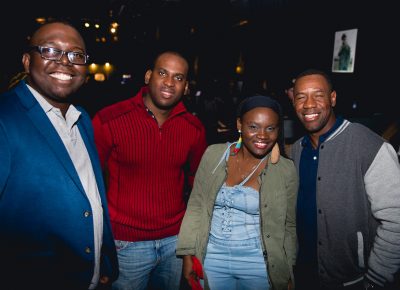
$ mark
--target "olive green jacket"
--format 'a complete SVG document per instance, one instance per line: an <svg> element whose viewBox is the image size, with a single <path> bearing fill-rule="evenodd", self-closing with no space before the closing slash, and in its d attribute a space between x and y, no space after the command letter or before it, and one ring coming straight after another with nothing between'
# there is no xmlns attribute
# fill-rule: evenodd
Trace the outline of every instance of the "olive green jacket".
<svg viewBox="0 0 400 290"><path fill-rule="evenodd" d="M296 215L295 210L297 198L298 178L296 170L292 161L281 156L276 164L271 164L268 156L268 163L259 176L260 187L260 223L264 256L267 260L267 268L273 290L286 290L289 279L294 279L292 270L296 257ZM182 223L178 239L177 256L194 255L203 263L205 257L214 205L218 191L226 179L226 163L225 158L221 159L229 143L225 144L217 144L209 146L203 156L195 177L194 186L188 203L188 207ZM208 288L207 279L205 279L206 290Z"/></svg>

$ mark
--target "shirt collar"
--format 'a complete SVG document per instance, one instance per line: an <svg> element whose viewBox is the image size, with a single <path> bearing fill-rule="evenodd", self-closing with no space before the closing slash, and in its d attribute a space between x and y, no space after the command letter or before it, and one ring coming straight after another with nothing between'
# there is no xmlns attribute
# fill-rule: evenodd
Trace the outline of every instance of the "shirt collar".
<svg viewBox="0 0 400 290"><path fill-rule="evenodd" d="M51 112L54 112L57 116L62 117L60 109L55 107L48 102L46 100L40 93L33 88L27 84L26 84L28 88L47 115ZM71 127L77 122L81 113L80 111L76 109L76 107L71 104L68 109L66 113L65 119L68 126Z"/></svg>
<svg viewBox="0 0 400 290"><path fill-rule="evenodd" d="M334 124L330 130L319 137L319 141L318 144L320 144L324 142L332 133L336 131L336 129L340 127L342 124L344 120L342 116L337 116L336 120ZM307 146L311 146L311 140L308 134L306 135L305 135L301 143L303 147Z"/></svg>

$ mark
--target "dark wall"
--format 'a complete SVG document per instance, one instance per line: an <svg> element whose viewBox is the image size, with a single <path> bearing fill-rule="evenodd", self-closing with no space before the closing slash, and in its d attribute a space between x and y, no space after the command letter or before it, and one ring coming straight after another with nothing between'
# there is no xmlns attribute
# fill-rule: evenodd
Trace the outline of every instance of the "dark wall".
<svg viewBox="0 0 400 290"><path fill-rule="evenodd" d="M256 80L267 79L272 90L280 91L287 80L303 70L313 67L330 72L332 64L333 50L335 31L358 28L354 73L331 73L338 95L338 111L346 115L367 116L376 113L392 114L397 113L393 105L396 95L395 91L397 59L396 39L399 32L398 17L394 15L394 9L381 4L361 3L357 1L342 1L299 1L302 3L290 3L286 6L262 10L264 1L255 1L259 4L248 8L249 24L229 32L216 34L212 40L204 42L213 47L205 58L212 59L204 70L211 71L225 70L219 60L229 58L232 51L242 50L245 61L245 73L243 77L247 80ZM353 110L353 104L358 106ZM237 52L236 58L232 60L237 62Z"/></svg>
<svg viewBox="0 0 400 290"><path fill-rule="evenodd" d="M398 118L399 114L395 103L398 97L396 86L397 82L398 50L399 21L392 7L374 3L352 3L352 1L303 1L303 4L289 5L289 9L282 9L263 14L258 14L252 26L248 27L248 32L244 41L247 45L248 68L247 68L248 78L260 78L264 73L271 84L272 90L282 91L282 79L286 85L287 80L304 70L311 67L330 72L332 64L335 31L358 28L354 73L331 73L334 85L338 95L338 100L336 112L350 118L363 122L373 129L379 132L393 119Z"/></svg>
<svg viewBox="0 0 400 290"><path fill-rule="evenodd" d="M213 79L241 79L250 84L266 79L271 90L281 95L287 80L303 70L312 67L331 72L335 31L357 28L358 32L354 73L333 73L332 77L338 94L338 112L346 116L367 117L380 113L389 118L398 114L395 108L397 77L399 21L394 9L381 2L369 3L354 1L336 0L318 1L314 0L280 1L255 0L243 1L180 0L182 1L84 1L81 11L64 9L46 10L43 5L32 5L21 10L15 3L13 8L3 12L5 16L0 21L3 41L0 50L3 59L0 68L1 91L5 89L10 78L22 69L21 54L25 39L33 27L35 16L68 14L78 20L85 18L110 22L109 8L114 8L114 15L121 24L120 41L115 43L96 43L90 34L85 35L93 61L109 61L116 64L118 73L132 73L134 80L122 88L116 73L112 82L100 85L92 84L84 90L85 102L93 110L134 94L143 81L143 75L149 59L149 53L162 48L179 49L187 55L193 67L194 59L198 59L199 70L193 77L205 83ZM241 51L245 65L244 75L237 76L234 72ZM248 24L238 25L239 21L247 18ZM122 11L120 3L125 5ZM355 102L358 108L353 108Z"/></svg>

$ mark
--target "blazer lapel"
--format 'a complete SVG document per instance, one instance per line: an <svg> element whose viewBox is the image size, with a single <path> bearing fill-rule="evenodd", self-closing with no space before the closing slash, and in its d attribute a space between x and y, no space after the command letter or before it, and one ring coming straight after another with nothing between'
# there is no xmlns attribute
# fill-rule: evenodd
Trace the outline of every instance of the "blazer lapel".
<svg viewBox="0 0 400 290"><path fill-rule="evenodd" d="M16 92L21 102L21 104L25 107L27 116L32 120L33 125L37 128L39 133L47 142L51 150L54 154L54 156L58 159L65 169L67 173L74 182L81 192L86 196L86 194L81 183L72 161L62 141L54 127L41 107L27 87L24 81L20 81L22 82L16 87Z"/></svg>

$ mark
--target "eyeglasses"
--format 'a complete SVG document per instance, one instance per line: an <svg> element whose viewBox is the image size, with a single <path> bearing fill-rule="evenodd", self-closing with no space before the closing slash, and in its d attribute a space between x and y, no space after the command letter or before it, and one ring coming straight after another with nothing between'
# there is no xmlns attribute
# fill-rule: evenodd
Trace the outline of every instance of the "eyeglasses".
<svg viewBox="0 0 400 290"><path fill-rule="evenodd" d="M79 52L69 51L65 51L51 47L35 46L31 46L30 49L34 49L38 51L43 59L55 61L60 61L64 54L66 54L70 63L78 65L83 65L87 63L89 56L86 54Z"/></svg>

